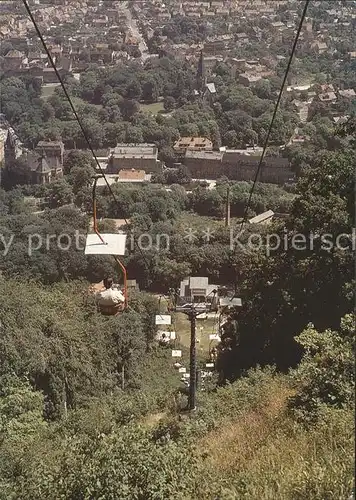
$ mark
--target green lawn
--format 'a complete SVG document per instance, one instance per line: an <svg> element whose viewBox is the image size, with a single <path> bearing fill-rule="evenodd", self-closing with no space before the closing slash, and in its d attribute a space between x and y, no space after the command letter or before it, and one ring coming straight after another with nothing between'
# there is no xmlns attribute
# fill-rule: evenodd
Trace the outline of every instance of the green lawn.
<svg viewBox="0 0 356 500"><path fill-rule="evenodd" d="M59 83L58 85L44 86L42 86L41 93L41 98L46 99L53 95L57 87L61 85Z"/></svg>
<svg viewBox="0 0 356 500"><path fill-rule="evenodd" d="M202 354L208 354L210 343L209 335L218 332L218 314L215 318L202 319L198 319L196 325L197 351ZM190 347L190 323L186 315L182 313L175 313L173 319L173 325L175 328L178 342L187 347ZM213 341L211 345L216 345L217 341Z"/></svg>
<svg viewBox="0 0 356 500"><path fill-rule="evenodd" d="M225 227L225 222L224 218L219 219L211 217L203 216L199 216L196 214L187 212L183 212L176 220L175 225L182 228L191 227L192 229L203 230L208 227L213 230L218 228ZM232 217L230 222L232 226L239 223L242 219L240 218Z"/></svg>
<svg viewBox="0 0 356 500"><path fill-rule="evenodd" d="M157 103L147 104L140 104L140 107L142 111L150 112L151 113L155 115L159 113L160 111L164 111L164 107L163 102L155 102Z"/></svg>
<svg viewBox="0 0 356 500"><path fill-rule="evenodd" d="M223 220L219 220L211 217L203 216L199 216L196 214L187 212L183 212L177 219L175 223L176 226L184 227L188 226L198 230L206 227L210 224L210 227L218 227L224 224Z"/></svg>
<svg viewBox="0 0 356 500"><path fill-rule="evenodd" d="M46 86L42 86L41 93L41 98L46 100L54 94L57 88L60 84L56 85L51 85L50 87ZM72 95L71 99L73 104L76 109L80 106L82 106L88 104L87 102L82 99L78 97L73 97ZM94 105L90 104L95 107L99 110L103 108L102 104Z"/></svg>

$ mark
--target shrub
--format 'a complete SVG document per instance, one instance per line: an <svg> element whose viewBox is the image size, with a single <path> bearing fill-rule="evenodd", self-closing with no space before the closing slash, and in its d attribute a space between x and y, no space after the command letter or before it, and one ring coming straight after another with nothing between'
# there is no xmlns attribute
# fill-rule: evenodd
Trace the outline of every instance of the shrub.
<svg viewBox="0 0 356 500"><path fill-rule="evenodd" d="M324 407L349 408L353 407L355 383L354 348L353 338L354 334L354 318L350 315L346 315L342 320L339 332L328 330L321 333L315 330L311 325L296 338L297 342L305 348L305 353L301 363L293 375L299 392L290 400L290 407L297 418L306 421L315 421L324 412Z"/></svg>

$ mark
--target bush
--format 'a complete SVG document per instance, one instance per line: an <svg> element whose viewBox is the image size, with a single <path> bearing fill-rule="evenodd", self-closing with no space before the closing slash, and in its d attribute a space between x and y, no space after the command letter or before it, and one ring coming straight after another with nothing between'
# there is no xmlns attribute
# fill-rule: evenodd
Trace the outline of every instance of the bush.
<svg viewBox="0 0 356 500"><path fill-rule="evenodd" d="M316 420L325 411L325 407L352 408L354 403L355 379L354 352L354 319L352 315L346 315L342 320L339 333L328 330L321 333L315 330L311 325L296 338L297 342L305 348L305 353L301 363L294 373L294 379L299 391L290 401L290 407L297 418L307 422Z"/></svg>

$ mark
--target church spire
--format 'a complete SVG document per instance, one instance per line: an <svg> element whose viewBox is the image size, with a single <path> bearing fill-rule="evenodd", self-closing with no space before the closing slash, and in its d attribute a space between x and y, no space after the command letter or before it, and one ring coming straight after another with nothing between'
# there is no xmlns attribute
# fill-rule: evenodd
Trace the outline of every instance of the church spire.
<svg viewBox="0 0 356 500"><path fill-rule="evenodd" d="M198 66L197 77L197 89L199 92L203 92L205 88L207 82L206 75L206 70L205 66L203 50L201 50L200 55Z"/></svg>
<svg viewBox="0 0 356 500"><path fill-rule="evenodd" d="M15 149L16 144L15 143L15 139L13 133L12 135L10 128L8 131L6 140L5 144L5 148L10 150L11 149Z"/></svg>

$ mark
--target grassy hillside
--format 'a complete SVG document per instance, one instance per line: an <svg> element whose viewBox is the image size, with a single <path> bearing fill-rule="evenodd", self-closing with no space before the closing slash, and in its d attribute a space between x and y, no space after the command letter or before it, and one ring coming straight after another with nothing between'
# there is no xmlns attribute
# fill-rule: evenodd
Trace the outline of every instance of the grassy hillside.
<svg viewBox="0 0 356 500"><path fill-rule="evenodd" d="M351 411L341 410L327 412L317 425L305 427L297 425L288 410L288 398L295 392L287 376L276 375L270 370L257 370L230 386L211 393L199 394L198 409L193 416L176 413L172 405L166 401L166 406L155 407L149 394L127 394L92 403L84 410L74 412L62 424L40 426L34 413L28 423L32 423L32 435L17 419L17 437L8 432L1 451L7 461L2 468L0 498L103 499L153 499L194 500L236 499L291 500L329 500L348 498L352 488L353 472L353 416ZM17 455L12 454L15 442L25 445ZM165 362L158 356L157 365ZM162 369L161 378L166 381L165 373Z"/></svg>

